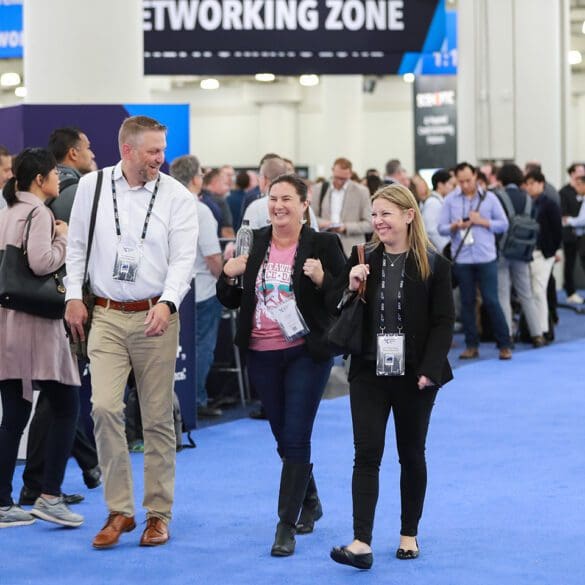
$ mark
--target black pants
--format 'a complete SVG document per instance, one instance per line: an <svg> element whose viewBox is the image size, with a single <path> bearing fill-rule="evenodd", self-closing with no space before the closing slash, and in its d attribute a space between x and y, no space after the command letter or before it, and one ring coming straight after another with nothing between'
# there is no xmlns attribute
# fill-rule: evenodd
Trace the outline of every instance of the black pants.
<svg viewBox="0 0 585 585"><path fill-rule="evenodd" d="M40 381L36 383L47 396L52 412L52 422L50 426L45 447L45 462L42 486L42 492L50 495L59 496L67 462L72 448L79 411L79 394L77 389L54 381ZM21 438L31 413L32 404L22 398L22 384L20 380L0 380L0 390L3 412L0 427L0 506L12 505L12 481Z"/></svg>
<svg viewBox="0 0 585 585"><path fill-rule="evenodd" d="M374 518L379 489L379 469L384 450L386 426L391 410L394 418L397 447L401 469L400 480L401 502L401 534L405 536L416 536L423 508L427 479L425 444L431 413L437 392L436 388L418 389L415 377L412 373L402 377L376 377L374 362L364 362L362 366L350 380L350 399L353 425L355 454L352 485L353 505L354 538L366 543L371 544Z"/></svg>
<svg viewBox="0 0 585 585"><path fill-rule="evenodd" d="M53 419L49 396L47 392L41 392L37 402L35 412L31 421L28 435L26 464L23 473L23 483L31 490L35 492L41 491L45 464L46 443L50 427ZM82 420L78 417L71 454L75 459L82 471L87 471L97 466L98 462L96 449L88 438L84 428Z"/></svg>

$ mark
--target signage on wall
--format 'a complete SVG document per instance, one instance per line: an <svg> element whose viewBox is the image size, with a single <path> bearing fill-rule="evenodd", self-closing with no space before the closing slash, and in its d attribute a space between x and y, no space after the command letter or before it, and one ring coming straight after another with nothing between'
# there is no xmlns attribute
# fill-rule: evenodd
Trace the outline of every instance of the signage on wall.
<svg viewBox="0 0 585 585"><path fill-rule="evenodd" d="M22 6L23 0L0 0L0 58L22 58L23 54L23 21Z"/></svg>
<svg viewBox="0 0 585 585"><path fill-rule="evenodd" d="M453 167L457 162L457 139L456 78L452 76L417 76L414 85L415 155L415 165L417 169L432 169Z"/></svg>
<svg viewBox="0 0 585 585"><path fill-rule="evenodd" d="M143 0L144 60L146 74L197 74L232 75L271 72L277 74L390 74L399 72L406 56L441 52L447 34L445 0Z"/></svg>

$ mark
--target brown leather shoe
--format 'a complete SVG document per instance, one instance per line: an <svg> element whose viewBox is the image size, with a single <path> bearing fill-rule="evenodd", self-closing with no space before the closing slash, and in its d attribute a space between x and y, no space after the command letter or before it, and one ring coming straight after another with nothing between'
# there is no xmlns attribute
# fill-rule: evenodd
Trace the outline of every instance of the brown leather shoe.
<svg viewBox="0 0 585 585"><path fill-rule="evenodd" d="M149 517L146 523L147 525L142 535L140 542L140 546L155 546L162 545L168 542L170 536L166 522L157 517Z"/></svg>
<svg viewBox="0 0 585 585"><path fill-rule="evenodd" d="M502 360L508 360L512 359L512 350L509 348L501 348L499 352L499 359Z"/></svg>
<svg viewBox="0 0 585 585"><path fill-rule="evenodd" d="M121 514L115 513L110 513L106 522L102 529L97 534L92 543L94 548L101 549L109 548L117 544L121 533L133 531L136 526L134 517L127 517Z"/></svg>
<svg viewBox="0 0 585 585"><path fill-rule="evenodd" d="M479 357L479 352L477 348L473 347L468 347L459 355L459 359L474 359Z"/></svg>

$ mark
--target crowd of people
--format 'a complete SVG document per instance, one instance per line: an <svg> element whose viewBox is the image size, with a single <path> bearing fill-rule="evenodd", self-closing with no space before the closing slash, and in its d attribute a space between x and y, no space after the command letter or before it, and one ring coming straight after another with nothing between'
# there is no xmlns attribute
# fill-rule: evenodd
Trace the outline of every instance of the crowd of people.
<svg viewBox="0 0 585 585"><path fill-rule="evenodd" d="M37 518L74 528L85 520L70 508L81 496L63 494L61 487L68 458L75 452L87 487L103 486L108 518L91 543L97 549L110 548L136 527L133 485L125 423L125 388L133 376L144 441L144 503L147 523L140 539L141 546L160 546L170 539L175 477L175 430L173 424L173 383L179 331L178 311L194 277L197 375L194 389L199 417L217 417L223 412L211 402L207 386L223 309L237 312L236 344L245 361L249 380L270 425L282 467L272 556L292 556L296 535L310 533L323 514L311 454L311 434L336 351L326 338L331 325L352 304L358 291L367 283L359 349L351 352L349 379L355 451L353 475L353 541L331 549L332 560L366 570L373 565L372 530L378 494L378 478L389 415L393 414L400 465L401 526L396 557L407 560L419 557L417 534L426 492L425 441L438 390L453 378L447 357L458 318L466 341L460 360L478 358L481 335L494 338L501 360L508 360L524 326L527 339L536 349L554 340L556 289L552 271L562 249L567 302L583 304L575 286L574 269L577 258L585 269L585 163L569 166L569 182L557 193L536 163L475 166L467 162L433 172L430 186L420 174L410 177L398 159L389 160L383 174L371 168L360 178L349 159L341 157L332 162L331 176L311 181L298 175L292 161L273 152L264 155L257 170L202 167L198 157L188 153L170 162L170 176L160 171L165 160L166 128L154 119L138 115L124 120L118 133L120 162L98 171L89 139L79 128L58 128L45 148L28 148L13 158L0 146L0 248L25 247L29 268L40 277L66 265L64 322L0 305L0 391L2 402L0 433L0 528L32 524ZM80 367L71 351L70 342L87 346L95 445L79 420ZM11 496L19 442L32 411L33 388L40 390L35 423L31 427L25 484L18 505ZM250 250L237 252L233 241L242 224L254 231Z"/></svg>

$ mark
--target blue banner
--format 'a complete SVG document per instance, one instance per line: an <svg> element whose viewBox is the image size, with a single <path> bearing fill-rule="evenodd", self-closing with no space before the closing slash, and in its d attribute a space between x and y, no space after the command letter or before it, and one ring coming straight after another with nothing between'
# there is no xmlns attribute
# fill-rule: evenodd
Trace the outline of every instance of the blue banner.
<svg viewBox="0 0 585 585"><path fill-rule="evenodd" d="M23 0L0 0L0 58L22 58L23 54L23 8L22 4Z"/></svg>

